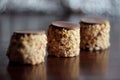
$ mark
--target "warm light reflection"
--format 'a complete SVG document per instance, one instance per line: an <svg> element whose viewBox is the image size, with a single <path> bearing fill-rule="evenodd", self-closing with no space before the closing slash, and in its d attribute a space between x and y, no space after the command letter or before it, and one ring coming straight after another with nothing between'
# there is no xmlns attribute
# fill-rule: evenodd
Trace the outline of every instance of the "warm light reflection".
<svg viewBox="0 0 120 80"><path fill-rule="evenodd" d="M58 58L50 56L48 56L47 61L48 73L47 71L48 75L48 79L54 80L52 79L57 80L77 80L79 77L79 56L71 58Z"/></svg>
<svg viewBox="0 0 120 80"><path fill-rule="evenodd" d="M81 51L80 60L80 66L81 74L85 76L89 75L94 76L103 76L107 73L108 65L108 59L109 51L108 50L104 50L102 51L97 51L91 52L85 51Z"/></svg>
<svg viewBox="0 0 120 80"><path fill-rule="evenodd" d="M33 66L29 65L19 65L10 63L7 68L7 70L10 76L11 80L46 80L46 71L45 64L44 63L37 65Z"/></svg>

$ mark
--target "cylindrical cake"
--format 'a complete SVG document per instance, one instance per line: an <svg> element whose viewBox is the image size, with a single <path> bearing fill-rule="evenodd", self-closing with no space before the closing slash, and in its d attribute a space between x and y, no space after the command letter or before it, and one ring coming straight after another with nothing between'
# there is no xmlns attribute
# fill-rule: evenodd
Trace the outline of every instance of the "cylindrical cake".
<svg viewBox="0 0 120 80"><path fill-rule="evenodd" d="M24 64L31 64L33 65L38 64L42 62L44 62L44 58L46 54L46 47L47 39L46 35L44 31L33 31L35 32L31 31L18 31L14 32L11 38L10 44L7 52L7 55L10 61L14 62L18 62Z"/></svg>
<svg viewBox="0 0 120 80"><path fill-rule="evenodd" d="M79 48L80 42L80 29L79 25L74 23L62 21L57 21L53 22L49 27L48 32L48 47L47 45L48 53L49 55L53 55L59 57L71 57L79 55L80 46Z"/></svg>
<svg viewBox="0 0 120 80"><path fill-rule="evenodd" d="M80 45L81 49L90 50L90 51L97 50L102 50L108 48L110 45L110 40L109 42L110 34L110 25L109 21L99 17L84 17L86 18L82 18L80 24L81 29L80 32L81 37L81 41Z"/></svg>

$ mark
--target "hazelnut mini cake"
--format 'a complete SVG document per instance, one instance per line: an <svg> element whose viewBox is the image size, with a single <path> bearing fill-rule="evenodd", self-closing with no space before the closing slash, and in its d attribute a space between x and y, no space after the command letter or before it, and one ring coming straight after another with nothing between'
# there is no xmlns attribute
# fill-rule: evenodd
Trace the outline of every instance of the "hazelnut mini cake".
<svg viewBox="0 0 120 80"><path fill-rule="evenodd" d="M80 45L81 49L90 50L90 51L97 50L102 50L108 48L110 45L110 40L109 42L110 34L110 25L109 21L99 17L84 17L86 18L82 18L80 24L81 29L80 32L81 37L81 41Z"/></svg>
<svg viewBox="0 0 120 80"><path fill-rule="evenodd" d="M44 62L44 58L46 55L46 47L47 39L46 35L44 31L17 31L15 32L14 32L11 38L10 44L7 52L7 55L10 61L14 62L18 62L24 64L31 64L33 65L38 64L42 62Z"/></svg>
<svg viewBox="0 0 120 80"><path fill-rule="evenodd" d="M48 46L47 50L48 48L48 53L49 55L53 55L59 57L69 57L78 56L79 54L80 48L79 50L80 46L79 48L80 44L80 28L79 24L72 23L70 22L60 21L56 21L54 22L49 26L48 33Z"/></svg>

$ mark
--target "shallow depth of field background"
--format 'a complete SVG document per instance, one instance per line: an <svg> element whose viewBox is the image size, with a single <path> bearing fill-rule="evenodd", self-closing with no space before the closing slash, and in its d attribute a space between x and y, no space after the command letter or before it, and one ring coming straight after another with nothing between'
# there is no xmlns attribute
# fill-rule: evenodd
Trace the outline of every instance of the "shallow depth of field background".
<svg viewBox="0 0 120 80"><path fill-rule="evenodd" d="M0 0L0 12L6 12L10 11L17 12L23 12L30 11L43 13L50 14L60 14L68 12L69 13L81 13L81 14L83 13L88 14L103 15L120 16L120 1L118 0Z"/></svg>
<svg viewBox="0 0 120 80"><path fill-rule="evenodd" d="M110 20L117 19L120 15L120 0L0 0L0 37L1 35L0 41L3 42L4 42L8 45L10 38L13 32L17 30L47 30L48 26L52 21L61 20L69 21L79 23L81 17L82 17L86 15L98 16L102 16ZM6 45L2 43L1 43L4 47ZM116 32L118 31L117 29Z"/></svg>

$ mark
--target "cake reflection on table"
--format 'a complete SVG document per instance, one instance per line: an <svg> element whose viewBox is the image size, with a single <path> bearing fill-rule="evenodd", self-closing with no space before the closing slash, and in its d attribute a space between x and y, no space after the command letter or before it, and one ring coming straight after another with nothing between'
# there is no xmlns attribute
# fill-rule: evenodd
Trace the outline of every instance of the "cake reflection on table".
<svg viewBox="0 0 120 80"><path fill-rule="evenodd" d="M28 65L21 65L14 63L16 64L12 63L9 63L7 69L9 75L11 79L12 80L46 80L46 68L44 63L37 65L32 66Z"/></svg>
<svg viewBox="0 0 120 80"><path fill-rule="evenodd" d="M79 56L71 58L59 58L52 56L48 56L47 61L47 67L48 71L47 69L48 77L47 75L48 79L55 80L77 80L79 77Z"/></svg>
<svg viewBox="0 0 120 80"><path fill-rule="evenodd" d="M80 58L80 65L81 75L86 75L84 76L92 75L90 76L102 77L100 76L105 77L103 76L107 74L108 64L108 62L109 50L102 50L104 51L100 50L102 51L95 51L91 52L85 51L81 51L80 55L81 53Z"/></svg>

